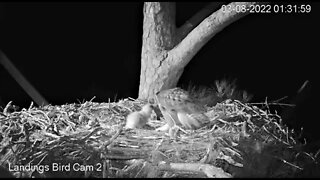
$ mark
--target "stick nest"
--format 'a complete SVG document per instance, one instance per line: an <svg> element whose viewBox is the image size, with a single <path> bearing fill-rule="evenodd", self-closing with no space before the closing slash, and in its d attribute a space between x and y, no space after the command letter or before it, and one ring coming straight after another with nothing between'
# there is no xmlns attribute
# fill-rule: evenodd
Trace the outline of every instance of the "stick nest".
<svg viewBox="0 0 320 180"><path fill-rule="evenodd" d="M294 132L281 123L281 119L278 115L269 113L255 106L235 100L227 100L207 108L207 114L211 121L207 126L197 130L186 130L186 133L179 131L176 137L172 138L163 132L156 132L155 129L165 124L162 118L154 114L145 129L124 130L125 117L131 112L140 110L146 102L129 98L118 102L106 103L97 103L89 101L81 104L69 104L58 106L49 105L41 107L30 107L21 111L13 110L10 102L0 114L0 158L1 172L9 172L16 177L299 177L307 175L319 176L318 154L309 154L303 151L304 144L298 142Z"/></svg>

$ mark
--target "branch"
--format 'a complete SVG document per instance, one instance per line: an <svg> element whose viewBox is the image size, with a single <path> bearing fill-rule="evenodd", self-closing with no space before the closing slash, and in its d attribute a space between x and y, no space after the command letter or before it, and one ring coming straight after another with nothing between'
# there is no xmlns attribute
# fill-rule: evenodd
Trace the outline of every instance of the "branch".
<svg viewBox="0 0 320 180"><path fill-rule="evenodd" d="M202 173L206 175L210 178L230 178L233 177L229 174L225 172L220 168L218 168L208 164L194 163L172 163L168 164L164 163L160 163L158 167L162 170L185 171L190 171L195 172Z"/></svg>
<svg viewBox="0 0 320 180"><path fill-rule="evenodd" d="M233 11L223 11L221 7L220 9L213 13L205 19L185 37L178 45L169 52L169 56L171 56L173 60L173 64L176 66L185 67L197 52L215 35L227 26L232 23L248 14L248 12L244 13ZM232 7L243 6L243 5L248 6L252 5L257 3L255 2L235 2L228 4Z"/></svg>
<svg viewBox="0 0 320 180"><path fill-rule="evenodd" d="M188 20L180 27L177 30L177 37L176 42L179 42L196 26L205 18L209 15L220 6L224 3L220 2L211 2L210 4L206 6L198 12Z"/></svg>
<svg viewBox="0 0 320 180"><path fill-rule="evenodd" d="M31 84L22 74L14 65L6 56L0 49L0 63L16 81L24 90L39 106L43 105L47 105L48 103L45 99Z"/></svg>

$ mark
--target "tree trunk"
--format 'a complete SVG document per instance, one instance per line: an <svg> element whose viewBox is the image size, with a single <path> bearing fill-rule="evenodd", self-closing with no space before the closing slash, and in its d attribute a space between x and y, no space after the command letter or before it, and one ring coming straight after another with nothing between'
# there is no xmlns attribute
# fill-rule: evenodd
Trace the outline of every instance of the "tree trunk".
<svg viewBox="0 0 320 180"><path fill-rule="evenodd" d="M249 13L241 13L234 11L223 11L221 8L217 11L208 16L214 9L221 5L221 3L212 3L191 18L183 25L177 29L175 25L175 3L169 2L145 2L143 11L144 15L143 28L143 39L141 59L141 68L139 92L139 99L145 99L152 98L157 91L172 88L176 86L183 72L184 68L190 61L193 57L212 37L226 26ZM253 2L240 2L238 3L230 3L230 7L243 6L248 6L256 3Z"/></svg>
<svg viewBox="0 0 320 180"><path fill-rule="evenodd" d="M141 61L140 88L139 86L139 98L146 99L153 96L154 92L160 90L160 89L174 87L177 83L177 79L173 76L181 76L183 70L177 71L173 71L174 67L170 66L168 59L168 52L174 45L174 40L173 38L176 30L175 27L175 21L174 17L175 11L175 4L170 2L150 2L144 4L144 11L143 34L143 41Z"/></svg>

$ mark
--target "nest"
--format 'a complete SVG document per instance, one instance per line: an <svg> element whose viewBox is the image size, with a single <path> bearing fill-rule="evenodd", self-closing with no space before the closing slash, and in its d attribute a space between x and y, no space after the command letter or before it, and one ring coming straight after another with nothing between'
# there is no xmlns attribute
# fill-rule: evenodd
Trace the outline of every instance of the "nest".
<svg viewBox="0 0 320 180"><path fill-rule="evenodd" d="M283 125L279 116L249 104L244 104L236 100L227 100L207 108L207 114L211 121L208 125L200 129L181 131L173 138L162 132L155 131L155 129L165 124L155 113L144 129L124 130L125 117L131 112L140 110L146 102L129 98L118 102L98 103L90 101L80 104L69 104L58 106L49 105L41 107L31 107L18 111L9 109L14 106L9 103L0 115L0 127L1 131L0 140L0 158L1 172L8 172L15 177L150 177L286 177L319 176L318 154L309 154L303 151L305 145L299 142L294 132Z"/></svg>

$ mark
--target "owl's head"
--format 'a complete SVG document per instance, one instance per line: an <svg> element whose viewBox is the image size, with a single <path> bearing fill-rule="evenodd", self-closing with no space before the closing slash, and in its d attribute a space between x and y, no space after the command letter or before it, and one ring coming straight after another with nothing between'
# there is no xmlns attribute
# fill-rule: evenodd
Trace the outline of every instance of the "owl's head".
<svg viewBox="0 0 320 180"><path fill-rule="evenodd" d="M172 107L178 106L182 104L188 103L193 101L192 96L191 98L189 94L187 91L177 87L174 88L165 90L164 90L157 92L155 96L158 103L170 109Z"/></svg>

